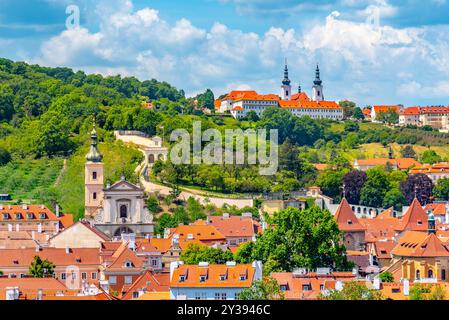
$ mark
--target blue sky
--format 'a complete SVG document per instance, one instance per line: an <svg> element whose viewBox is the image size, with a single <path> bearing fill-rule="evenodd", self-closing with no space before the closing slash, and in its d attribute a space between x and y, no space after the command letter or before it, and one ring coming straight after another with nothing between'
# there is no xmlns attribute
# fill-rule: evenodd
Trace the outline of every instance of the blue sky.
<svg viewBox="0 0 449 320"><path fill-rule="evenodd" d="M423 2L414 0L162 0L0 0L0 56L50 66L66 66L92 73L132 75L142 79L154 78L169 82L192 95L210 88L218 95L234 89L253 89L263 93L278 93L283 70L284 57L289 58L290 76L295 88L300 82L303 90L310 93L316 63L320 64L326 99L332 100L351 99L362 105L401 103L407 105L449 104L449 20L449 0L432 0ZM77 5L80 11L80 26L73 29L66 29L67 5Z"/></svg>

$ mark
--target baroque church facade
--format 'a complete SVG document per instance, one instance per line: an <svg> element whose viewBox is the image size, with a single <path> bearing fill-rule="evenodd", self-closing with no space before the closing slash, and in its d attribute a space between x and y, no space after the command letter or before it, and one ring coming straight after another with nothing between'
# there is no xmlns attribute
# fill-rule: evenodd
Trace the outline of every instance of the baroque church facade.
<svg viewBox="0 0 449 320"><path fill-rule="evenodd" d="M95 127L91 134L91 144L89 152L86 156L85 173L85 217L91 224L104 233L112 237L120 237L124 234L133 234L138 237L143 237L152 236L154 231L153 217L146 206L145 199L145 191L141 186L133 184L127 181L123 175L121 180L111 185L109 183L104 188L104 164L102 161L103 157L98 148L98 139Z"/></svg>

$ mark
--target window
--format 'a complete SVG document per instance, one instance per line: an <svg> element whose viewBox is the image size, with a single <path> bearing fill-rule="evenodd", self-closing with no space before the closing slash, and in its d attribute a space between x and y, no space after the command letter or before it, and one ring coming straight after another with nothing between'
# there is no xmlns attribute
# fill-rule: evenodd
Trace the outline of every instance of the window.
<svg viewBox="0 0 449 320"><path fill-rule="evenodd" d="M74 272L72 272L71 275L72 280L75 280L76 278L76 273Z"/></svg>
<svg viewBox="0 0 449 320"><path fill-rule="evenodd" d="M179 278L179 282L184 282L186 280L186 276L185 275L181 275Z"/></svg>
<svg viewBox="0 0 449 320"><path fill-rule="evenodd" d="M430 269L428 271L428 277L429 279L433 278L433 271L434 270Z"/></svg>
<svg viewBox="0 0 449 320"><path fill-rule="evenodd" d="M26 275L22 273L20 274L20 278L25 278Z"/></svg>
<svg viewBox="0 0 449 320"><path fill-rule="evenodd" d="M126 283L124 284L132 284L133 282L132 276L125 276L124 282Z"/></svg>
<svg viewBox="0 0 449 320"><path fill-rule="evenodd" d="M121 205L120 208L120 218L125 218L125 220L128 216L128 213L127 206L125 205Z"/></svg>
<svg viewBox="0 0 449 320"><path fill-rule="evenodd" d="M130 261L126 261L124 265L126 269L127 268L132 268L133 267L133 263Z"/></svg>
<svg viewBox="0 0 449 320"><path fill-rule="evenodd" d="M306 284L302 286L302 290L305 291L311 291L312 289L310 284Z"/></svg>
<svg viewBox="0 0 449 320"><path fill-rule="evenodd" d="M95 272L94 271L91 275L92 280L93 280L97 279L97 273Z"/></svg>
<svg viewBox="0 0 449 320"><path fill-rule="evenodd" d="M27 215L27 219L31 220L34 219L34 215L32 213L28 213Z"/></svg>
<svg viewBox="0 0 449 320"><path fill-rule="evenodd" d="M133 299L138 299L139 297L139 292L133 292L133 296L132 294Z"/></svg>
<svg viewBox="0 0 449 320"><path fill-rule="evenodd" d="M200 292L196 292L195 295L195 300L201 300L201 293Z"/></svg>
<svg viewBox="0 0 449 320"><path fill-rule="evenodd" d="M215 296L215 300L220 300L220 293L217 293L216 291Z"/></svg>
<svg viewBox="0 0 449 320"><path fill-rule="evenodd" d="M81 275L81 278L84 280L88 279L87 278L87 273L83 272Z"/></svg>
<svg viewBox="0 0 449 320"><path fill-rule="evenodd" d="M416 273L416 277L415 275L416 280L420 280L420 270L417 270Z"/></svg>
<svg viewBox="0 0 449 320"><path fill-rule="evenodd" d="M16 220L21 220L22 217L20 213L17 213L16 216Z"/></svg>
<svg viewBox="0 0 449 320"><path fill-rule="evenodd" d="M226 275L220 275L220 281L225 281L226 279Z"/></svg>
<svg viewBox="0 0 449 320"><path fill-rule="evenodd" d="M446 270L444 269L442 269L441 274L441 280L444 280L442 281L446 280Z"/></svg>
<svg viewBox="0 0 449 320"><path fill-rule="evenodd" d="M44 213L40 213L40 219L44 220L45 218L46 220L46 214Z"/></svg>
<svg viewBox="0 0 449 320"><path fill-rule="evenodd" d="M221 300L227 300L227 293L221 293Z"/></svg>
<svg viewBox="0 0 449 320"><path fill-rule="evenodd" d="M109 279L109 284L113 285L117 284L117 277L115 276L110 276Z"/></svg>
<svg viewBox="0 0 449 320"><path fill-rule="evenodd" d="M325 288L324 284L321 284L320 287L320 291L324 291L325 289Z"/></svg>
<svg viewBox="0 0 449 320"><path fill-rule="evenodd" d="M244 275L240 275L240 281L245 281L246 280L246 276Z"/></svg>
<svg viewBox="0 0 449 320"><path fill-rule="evenodd" d="M61 278L62 280L66 280L66 273L61 273Z"/></svg>
<svg viewBox="0 0 449 320"><path fill-rule="evenodd" d="M288 285L280 285L280 290L283 291L287 291L288 289Z"/></svg>
<svg viewBox="0 0 449 320"><path fill-rule="evenodd" d="M97 194L95 191L93 194L93 200L97 200Z"/></svg>
<svg viewBox="0 0 449 320"><path fill-rule="evenodd" d="M93 180L97 180L97 172L94 171L92 174L92 178Z"/></svg>
<svg viewBox="0 0 449 320"><path fill-rule="evenodd" d="M151 265L154 267L156 267L158 265L158 261L156 259L152 259L151 261Z"/></svg>

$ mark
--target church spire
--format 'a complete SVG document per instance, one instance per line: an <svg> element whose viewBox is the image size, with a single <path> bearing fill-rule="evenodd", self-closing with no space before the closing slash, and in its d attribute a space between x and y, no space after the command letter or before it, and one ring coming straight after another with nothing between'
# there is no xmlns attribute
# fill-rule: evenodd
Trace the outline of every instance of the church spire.
<svg viewBox="0 0 449 320"><path fill-rule="evenodd" d="M316 72L316 77L314 83L316 85L321 85L322 83L322 82L320 78L320 71L319 66L317 63Z"/></svg>
<svg viewBox="0 0 449 320"><path fill-rule="evenodd" d="M94 162L101 162L103 157L98 148L98 138L96 130L95 119L94 121L94 125L93 129L91 133L91 144L90 149L87 155L86 156L87 161Z"/></svg>
<svg viewBox="0 0 449 320"><path fill-rule="evenodd" d="M285 60L284 77L284 78L282 82L283 85L289 86L291 82L289 78L289 73L288 68L287 57Z"/></svg>

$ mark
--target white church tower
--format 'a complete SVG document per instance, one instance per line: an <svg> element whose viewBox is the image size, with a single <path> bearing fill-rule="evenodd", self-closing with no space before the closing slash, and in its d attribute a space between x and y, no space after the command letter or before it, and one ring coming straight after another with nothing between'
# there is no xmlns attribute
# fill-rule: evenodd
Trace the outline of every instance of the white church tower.
<svg viewBox="0 0 449 320"><path fill-rule="evenodd" d="M314 81L313 89L312 94L312 100L315 101L324 101L324 97L323 88L322 82L320 78L320 72L319 67L317 64L316 73L316 77Z"/></svg>
<svg viewBox="0 0 449 320"><path fill-rule="evenodd" d="M85 215L89 217L93 216L97 210L101 207L103 199L103 176L104 166L102 162L103 157L98 149L98 139L95 124L91 134L91 146L86 158L87 161L85 165Z"/></svg>
<svg viewBox="0 0 449 320"><path fill-rule="evenodd" d="M291 89L292 91L291 85L291 81L289 80L288 67L287 62L287 58L285 61L284 76L284 78L282 82L281 91L281 99L284 100L291 100Z"/></svg>

